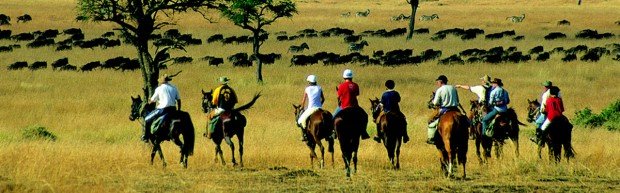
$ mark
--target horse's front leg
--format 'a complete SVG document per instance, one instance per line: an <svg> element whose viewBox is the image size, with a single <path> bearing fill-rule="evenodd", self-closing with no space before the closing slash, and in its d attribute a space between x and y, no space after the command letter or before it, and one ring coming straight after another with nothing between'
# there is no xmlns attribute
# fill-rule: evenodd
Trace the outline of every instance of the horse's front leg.
<svg viewBox="0 0 620 193"><path fill-rule="evenodd" d="M161 148L160 144L159 142L154 145L155 146L154 149L156 149L155 152L159 152L160 158L161 159L163 163L163 165L164 169L167 165L167 164L164 157L163 152ZM153 159L151 159L151 163L153 163ZM151 156L154 157L154 155Z"/></svg>
<svg viewBox="0 0 620 193"><path fill-rule="evenodd" d="M231 139L231 138L227 136L227 137L224 138L227 144L230 146L231 150L231 154L233 166L236 166L237 164L236 162L234 150L235 150L234 144Z"/></svg>
<svg viewBox="0 0 620 193"><path fill-rule="evenodd" d="M396 147L396 163L395 167L396 165L395 169L400 169L399 156L400 156L401 140L397 140Z"/></svg>
<svg viewBox="0 0 620 193"><path fill-rule="evenodd" d="M218 160L218 156L220 159L220 161L222 165L225 165L225 161L223 157L223 150L222 152L221 146L220 144L216 144L215 147L215 156L214 160L217 164Z"/></svg>
<svg viewBox="0 0 620 193"><path fill-rule="evenodd" d="M353 169L353 173L356 173L357 171L357 162L358 160L357 155L358 151L357 153L358 150L354 151L353 150L353 155L352 160L353 158L353 164L354 168Z"/></svg>
<svg viewBox="0 0 620 193"><path fill-rule="evenodd" d="M325 149L321 141L319 140L315 140L318 142L316 143L319 147L320 153L321 153L320 168L324 168L324 153ZM317 157L317 156L314 150L314 146L312 149L312 153L315 158Z"/></svg>
<svg viewBox="0 0 620 193"><path fill-rule="evenodd" d="M243 162L244 145L244 141L243 134L239 134L241 135L237 135L238 140L239 144L239 156L240 162L239 160L240 167L244 167Z"/></svg>

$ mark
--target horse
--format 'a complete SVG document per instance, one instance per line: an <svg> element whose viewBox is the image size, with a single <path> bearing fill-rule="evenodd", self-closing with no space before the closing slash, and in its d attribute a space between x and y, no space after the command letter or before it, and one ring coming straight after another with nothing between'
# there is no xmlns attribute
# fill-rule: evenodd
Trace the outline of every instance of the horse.
<svg viewBox="0 0 620 193"><path fill-rule="evenodd" d="M538 155L541 160L542 158L541 152L545 145L549 146L548 147L549 153L549 159L553 159L556 163L561 161L561 156L562 146L564 149L564 155L567 161L575 157L575 152L573 148L571 143L572 137L572 130L573 126L565 116L562 117L553 121L546 130L544 137L543 143L538 143ZM540 109L540 103L536 100L528 100L528 117L527 121L532 122L536 120L541 114Z"/></svg>
<svg viewBox="0 0 620 193"><path fill-rule="evenodd" d="M399 156L400 158L400 149L404 133L403 131L406 130L405 119L401 115L394 112L382 113L383 109L379 99L375 98L376 99L370 99L372 116L375 123L376 123L377 130L383 133L381 140L383 143L387 151L388 157L393 168L394 169L400 169Z"/></svg>
<svg viewBox="0 0 620 193"><path fill-rule="evenodd" d="M180 162L186 169L188 165L188 157L193 154L195 139L194 127L189 114L183 111L176 111L164 116L170 116L169 121L164 122L157 131L152 133L149 138L149 140L153 146L151 154L151 166L153 163L155 155L158 152L165 168L167 164L164 158L160 143L164 141L172 140L175 144L179 146L181 150L181 155ZM129 119L133 121L141 119L144 120L148 113L155 109L154 104L147 104L142 107L143 102L139 94L137 98L132 97L131 113ZM180 140L179 135L183 135L183 141Z"/></svg>
<svg viewBox="0 0 620 193"><path fill-rule="evenodd" d="M225 112L220 115L229 119L221 118L215 125L214 133L210 136L215 145L215 162L219 156L222 165L226 165L223 156L223 152L220 145L223 139L230 146L233 166L238 166L243 167L243 153L244 133L244 129L247 123L246 117L241 114L242 111L250 109L261 95L257 92L250 102L246 104L234 109L229 112ZM204 113L210 113L217 108L212 103L212 95L213 91L206 92L202 90L203 97L202 98L202 107ZM232 141L232 136L237 136L239 147L239 163L237 163L234 153L235 147ZM209 131L208 130L209 125L207 123L205 137Z"/></svg>
<svg viewBox="0 0 620 193"><path fill-rule="evenodd" d="M470 132L473 132L476 145L476 151L479 161L482 163L486 162L491 156L491 150L494 145L495 147L495 155L499 158L502 154L504 142L506 139L510 139L515 145L515 153L516 157L519 157L519 142L518 144L519 125L525 125L519 121L515 111L513 108L509 108L507 112L499 113L495 118L493 128L494 131L492 137L488 137L482 133L482 119L489 110L487 106L475 100L470 101L471 106L470 111L470 120L472 120L472 124L470 126ZM483 148L484 156L481 158L480 151L480 145Z"/></svg>
<svg viewBox="0 0 620 193"><path fill-rule="evenodd" d="M368 115L362 108L358 107L349 107L342 110L334 116L334 128L336 132L342 154L343 160L345 164L345 169L346 177L350 177L351 171L351 162L353 162L353 173L357 172L357 156L361 135L361 131L366 129L368 121Z"/></svg>
<svg viewBox="0 0 620 193"><path fill-rule="evenodd" d="M467 117L461 113L457 108L453 110L449 110L439 117L439 122L437 126L437 132L435 135L435 147L439 150L440 160L440 166L442 171L446 177L453 177L456 169L455 163L458 159L458 164L462 164L463 168L463 174L462 179L466 179L466 168L468 145L468 133L469 121ZM438 115L440 109L432 104L435 93L434 91L428 104L429 108L433 109L433 115Z"/></svg>
<svg viewBox="0 0 620 193"><path fill-rule="evenodd" d="M320 109L315 112L311 114L308 118L306 122L307 127L304 131L308 137L306 144L310 150L310 154L311 166L314 162L314 159L318 159L317 155L315 152L315 148L318 144L321 153L320 162L320 168L324 168L324 147L321 140L325 139L328 143L328 151L331 155L332 166L334 163L334 139L330 137L334 131L334 127L332 114L328 111ZM303 111L303 107L300 105L293 105L295 112L295 123Z"/></svg>

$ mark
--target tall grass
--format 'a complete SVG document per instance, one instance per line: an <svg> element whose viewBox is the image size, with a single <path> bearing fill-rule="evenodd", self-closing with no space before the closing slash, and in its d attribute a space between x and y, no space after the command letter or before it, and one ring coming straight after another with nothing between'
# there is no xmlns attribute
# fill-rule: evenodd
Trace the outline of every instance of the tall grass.
<svg viewBox="0 0 620 193"><path fill-rule="evenodd" d="M619 63L607 57L596 63L576 62L563 63L556 54L547 62L531 62L516 64L474 64L442 66L433 62L393 68L361 65L289 67L290 54L286 53L288 46L307 42L311 48L306 53L324 51L347 53L347 46L340 37L308 39L280 42L272 38L263 45L263 53L283 53L283 58L275 64L264 66L265 84L256 84L255 68L233 68L229 63L215 68L197 60L190 64L170 66L165 72L184 71L172 81L180 90L184 108L193 118L199 137L207 123L200 107L200 90L215 88L217 77L225 75L231 78L231 86L236 89L242 103L249 101L253 93L262 91L263 97L246 114L248 121L243 169L230 167L230 148L223 146L228 166L213 163L214 152L212 143L204 138L197 139L197 149L189 161L189 169L177 165L178 149L173 143L163 142L163 150L170 167L162 169L159 158L152 167L148 158L151 147L140 142L140 124L128 121L130 97L142 93L140 72L95 71L91 72L59 72L48 69L37 71L7 71L6 65L18 61L52 61L67 56L71 64L79 66L94 60L103 60L121 55L134 58L135 50L128 46L106 49L77 49L58 53L51 48L28 49L22 48L10 53L0 53L0 165L0 190L18 191L97 192L143 191L164 192L233 192L370 191L384 192L409 191L552 191L617 191L619 187L620 150L614 146L620 142L617 132L576 128L573 135L577 158L568 163L554 164L536 157L536 147L527 140L534 126L521 127L521 157L515 158L511 142L504 147L505 157L491 160L489 164L479 165L475 155L475 147L470 142L468 179L461 181L448 180L440 176L435 147L424 144L428 110L424 107L438 74L446 74L452 84L477 84L482 74L502 78L521 120L525 120L526 99L540 98L542 81L549 79L562 89L567 114L571 119L575 111L588 107L597 112L619 97L620 89L613 85L620 73ZM619 1L589 1L578 7L575 2L566 0L538 1L423 1L418 14L438 13L441 18L433 22L417 22L418 28L430 28L431 32L454 27L479 28L491 33L512 29L527 38L523 41L502 40L490 41L480 38L466 42L452 36L438 42L430 41L430 35L416 35L412 41L406 43L403 38L366 38L370 44L363 53L370 54L375 50L413 48L416 54L425 49L440 49L447 56L469 48L483 48L515 46L522 52L541 44L548 50L558 46L570 47L582 44L592 47L617 42L619 38L603 40L576 40L573 34L585 28L620 34L615 24ZM409 131L412 141L403 146L401 156L402 169L398 172L387 169L389 164L383 146L370 141L362 141L358 173L349 180L344 178L340 151L336 148L334 167L329 160L325 169L314 169L318 177L310 175L289 176L288 172L310 168L308 149L299 140L299 132L294 123L292 104L300 102L307 74L316 74L326 96L325 107L331 111L336 105L334 88L341 80L341 72L351 67L361 88L360 104L369 109L368 99L382 94L384 80L393 79L403 99L401 106L409 122ZM291 35L304 28L324 29L339 26L361 31L405 27L406 22L390 22L388 17L409 12L405 1L361 1L349 2L323 0L297 2L300 14L291 19L278 22L268 28L269 32L286 31ZM82 28L90 39L114 28L111 24L79 23L73 21L75 1L28 1L8 0L0 2L0 12L14 17L27 12L34 17L31 23L1 26L17 33L48 29ZM246 35L243 31L224 21L211 25L196 14L175 15L179 30L203 39L216 33L231 35ZM173 56L189 55L196 59L208 55L223 57L239 52L250 52L250 45L222 45L218 43L187 47L187 53L174 51ZM23 140L21 130L31 125L40 125L49 129L58 137L55 142ZM339 13L360 11L371 8L371 15L367 18L341 18ZM570 35L566 40L545 41L541 38L551 31L560 31ZM506 21L504 17L526 13L526 20L518 25ZM459 90L461 103L476 97L470 93ZM568 18L572 26L557 27L555 21ZM2 39L1 45L16 43ZM368 130L374 134L374 126L369 125Z"/></svg>

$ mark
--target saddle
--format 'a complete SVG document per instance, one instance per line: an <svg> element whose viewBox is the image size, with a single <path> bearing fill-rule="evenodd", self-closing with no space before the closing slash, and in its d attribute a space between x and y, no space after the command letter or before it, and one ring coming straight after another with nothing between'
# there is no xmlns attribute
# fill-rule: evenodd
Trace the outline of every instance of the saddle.
<svg viewBox="0 0 620 193"><path fill-rule="evenodd" d="M177 115L177 111L173 111L173 112L166 113L155 120L153 122L151 125L151 133L155 135L169 135L172 131L172 130L171 126L180 121L179 117Z"/></svg>

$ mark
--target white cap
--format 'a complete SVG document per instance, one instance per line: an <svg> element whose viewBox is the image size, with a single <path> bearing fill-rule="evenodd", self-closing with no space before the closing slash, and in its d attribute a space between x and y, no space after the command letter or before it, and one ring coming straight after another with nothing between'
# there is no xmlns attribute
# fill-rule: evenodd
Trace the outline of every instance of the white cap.
<svg viewBox="0 0 620 193"><path fill-rule="evenodd" d="M352 70L348 69L346 69L343 73L343 78L353 78L353 74Z"/></svg>
<svg viewBox="0 0 620 193"><path fill-rule="evenodd" d="M306 80L309 82L314 83L316 83L317 79L318 78L314 75L309 75Z"/></svg>

